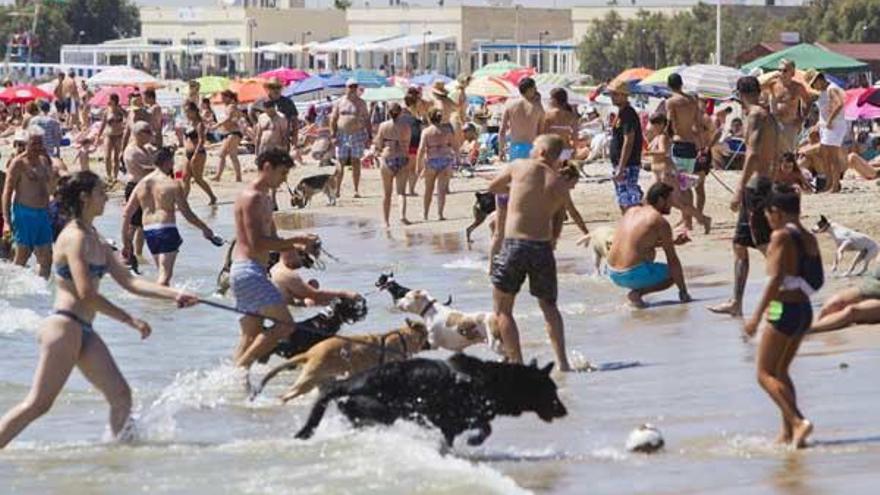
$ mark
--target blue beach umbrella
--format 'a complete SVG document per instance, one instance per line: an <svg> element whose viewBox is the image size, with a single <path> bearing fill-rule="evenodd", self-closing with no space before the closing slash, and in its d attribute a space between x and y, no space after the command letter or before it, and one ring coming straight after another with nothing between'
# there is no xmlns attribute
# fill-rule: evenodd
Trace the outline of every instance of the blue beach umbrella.
<svg viewBox="0 0 880 495"><path fill-rule="evenodd" d="M327 88L327 79L317 76L313 76L299 82L292 83L283 89L282 94L287 97L296 96L322 91Z"/></svg>
<svg viewBox="0 0 880 495"><path fill-rule="evenodd" d="M388 82L386 78L380 75L378 72L369 70L357 69L359 70L338 73L340 76L346 79L350 78L356 80L359 86L367 88L375 88L388 86Z"/></svg>
<svg viewBox="0 0 880 495"><path fill-rule="evenodd" d="M413 85L422 86L431 86L437 81L441 81L444 85L449 83L453 81L453 79L444 75L436 73L430 73L417 76L410 79L410 83Z"/></svg>

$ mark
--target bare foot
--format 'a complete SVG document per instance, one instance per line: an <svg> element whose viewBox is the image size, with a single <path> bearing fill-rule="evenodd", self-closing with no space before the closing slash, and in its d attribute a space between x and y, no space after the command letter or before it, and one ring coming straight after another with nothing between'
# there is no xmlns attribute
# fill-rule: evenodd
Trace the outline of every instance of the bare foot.
<svg viewBox="0 0 880 495"><path fill-rule="evenodd" d="M361 198L360 193L356 191L353 196L355 198Z"/></svg>
<svg viewBox="0 0 880 495"><path fill-rule="evenodd" d="M208 205L211 206L216 206L217 202L217 197L215 196L211 196L213 197L210 197Z"/></svg>
<svg viewBox="0 0 880 495"><path fill-rule="evenodd" d="M792 433L790 429L783 429L778 436L774 442L776 444L781 444L779 445L787 444L791 443L792 439Z"/></svg>
<svg viewBox="0 0 880 495"><path fill-rule="evenodd" d="M718 314L725 314L729 315L733 317L742 317L742 312L741 305L736 303L733 301L728 301L728 302L713 306L708 306L707 309L711 312Z"/></svg>
<svg viewBox="0 0 880 495"><path fill-rule="evenodd" d="M438 215L438 220L440 221L444 221L447 219L444 216L440 215L439 217Z"/></svg>
<svg viewBox="0 0 880 495"><path fill-rule="evenodd" d="M806 440L813 430L813 426L811 422L805 419L792 426L792 446L797 449L801 449L806 447Z"/></svg>
<svg viewBox="0 0 880 495"><path fill-rule="evenodd" d="M631 306L637 309L644 309L646 306L639 292L633 290L627 294L627 298Z"/></svg>

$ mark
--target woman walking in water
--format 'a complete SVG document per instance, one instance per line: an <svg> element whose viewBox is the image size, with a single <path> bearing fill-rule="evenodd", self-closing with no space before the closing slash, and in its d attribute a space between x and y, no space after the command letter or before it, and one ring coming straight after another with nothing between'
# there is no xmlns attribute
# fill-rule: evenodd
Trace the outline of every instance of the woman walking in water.
<svg viewBox="0 0 880 495"><path fill-rule="evenodd" d="M210 205L216 204L217 200L210 186L204 178L204 172L207 156L205 148L206 142L206 127L201 114L196 104L192 102L186 102L185 109L187 121L187 126L184 131L185 143L185 154L187 162L183 177L185 195L189 196L192 180L208 195Z"/></svg>
<svg viewBox="0 0 880 495"><path fill-rule="evenodd" d="M766 322L758 349L757 364L759 383L779 408L782 415L782 430L778 439L778 443L789 443L796 448L803 448L814 426L803 415L797 405L795 388L788 371L804 336L810 328L813 316L810 296L822 287L824 280L823 267L817 239L800 224L800 195L789 185L776 185L764 212L773 231L767 253L766 267L769 279L759 304L752 318L745 323L744 331L749 337L754 336L766 311Z"/></svg>
<svg viewBox="0 0 880 495"><path fill-rule="evenodd" d="M98 143L104 134L105 128L109 128L104 145L105 151L105 163L107 179L111 186L116 182L119 169L126 118L126 113L119 104L119 95L114 93L109 96L109 100L108 107L103 111L102 120L97 137Z"/></svg>
<svg viewBox="0 0 880 495"><path fill-rule="evenodd" d="M127 426L132 405L131 390L104 342L92 327L93 320L99 312L138 331L144 340L152 331L147 323L134 317L104 297L98 290L101 279L107 273L125 290L141 296L176 301L179 308L198 304L197 296L159 285L131 275L93 225L94 219L102 214L108 198L105 184L94 172L82 171L62 179L57 194L61 205L70 219L55 243L53 253L57 287L54 313L43 321L38 332L40 355L31 390L25 399L0 418L0 449L5 446L33 421L49 410L66 382L74 366L102 393L110 405L110 426L115 438L125 439L131 428Z"/></svg>
<svg viewBox="0 0 880 495"><path fill-rule="evenodd" d="M225 118L213 127L219 129L223 138L223 143L220 155L220 160L216 174L213 178L214 181L220 181L225 167L227 156L232 163L237 183L242 181L241 167L238 155L238 147L244 135L240 127L240 122L244 116L238 108L238 99L236 93L230 90L226 90L221 93L222 100L225 107Z"/></svg>
<svg viewBox="0 0 880 495"><path fill-rule="evenodd" d="M422 133L418 155L421 170L424 170L425 186L423 201L423 212L424 220L428 221L428 215L433 197L434 188L436 182L438 190L438 220L445 220L444 211L448 184L452 167L455 157L453 133L447 124L443 124L443 111L438 108L432 108L428 113L430 124Z"/></svg>

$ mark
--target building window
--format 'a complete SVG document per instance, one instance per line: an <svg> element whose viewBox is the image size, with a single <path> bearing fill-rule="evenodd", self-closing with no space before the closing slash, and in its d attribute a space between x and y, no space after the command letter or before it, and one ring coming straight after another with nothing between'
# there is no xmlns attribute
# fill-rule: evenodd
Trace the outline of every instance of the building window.
<svg viewBox="0 0 880 495"><path fill-rule="evenodd" d="M172 39L147 39L147 44L152 45L170 46L174 44Z"/></svg>
<svg viewBox="0 0 880 495"><path fill-rule="evenodd" d="M456 51L456 43L454 42L449 42L445 43L445 51L449 52L450 51Z"/></svg>

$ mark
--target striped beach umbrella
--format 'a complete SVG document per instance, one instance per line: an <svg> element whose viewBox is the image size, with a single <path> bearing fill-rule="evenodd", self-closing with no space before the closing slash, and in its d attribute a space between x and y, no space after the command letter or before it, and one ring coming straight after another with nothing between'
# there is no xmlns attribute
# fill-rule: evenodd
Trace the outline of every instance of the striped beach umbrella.
<svg viewBox="0 0 880 495"><path fill-rule="evenodd" d="M524 68L520 65L509 61L501 61L488 64L473 72L473 77L496 76L501 76L513 70Z"/></svg>
<svg viewBox="0 0 880 495"><path fill-rule="evenodd" d="M703 97L717 99L728 99L732 97L735 91L737 80L747 74L735 68L719 65L695 65L687 67L680 72L684 83L684 90L691 93L695 93Z"/></svg>
<svg viewBox="0 0 880 495"><path fill-rule="evenodd" d="M474 77L466 89L467 96L477 96L485 98L498 97L509 97L515 94L515 87L507 81L499 77L489 76Z"/></svg>
<svg viewBox="0 0 880 495"><path fill-rule="evenodd" d="M675 73L679 73L687 66L681 65L671 66L660 69L639 82L634 88L636 93L652 95L664 95L669 93L668 89L667 80L670 75Z"/></svg>
<svg viewBox="0 0 880 495"><path fill-rule="evenodd" d="M643 80L651 75L655 72L653 69L642 67L636 68L626 69L615 77L608 85L612 86L621 81L628 83L635 83Z"/></svg>

